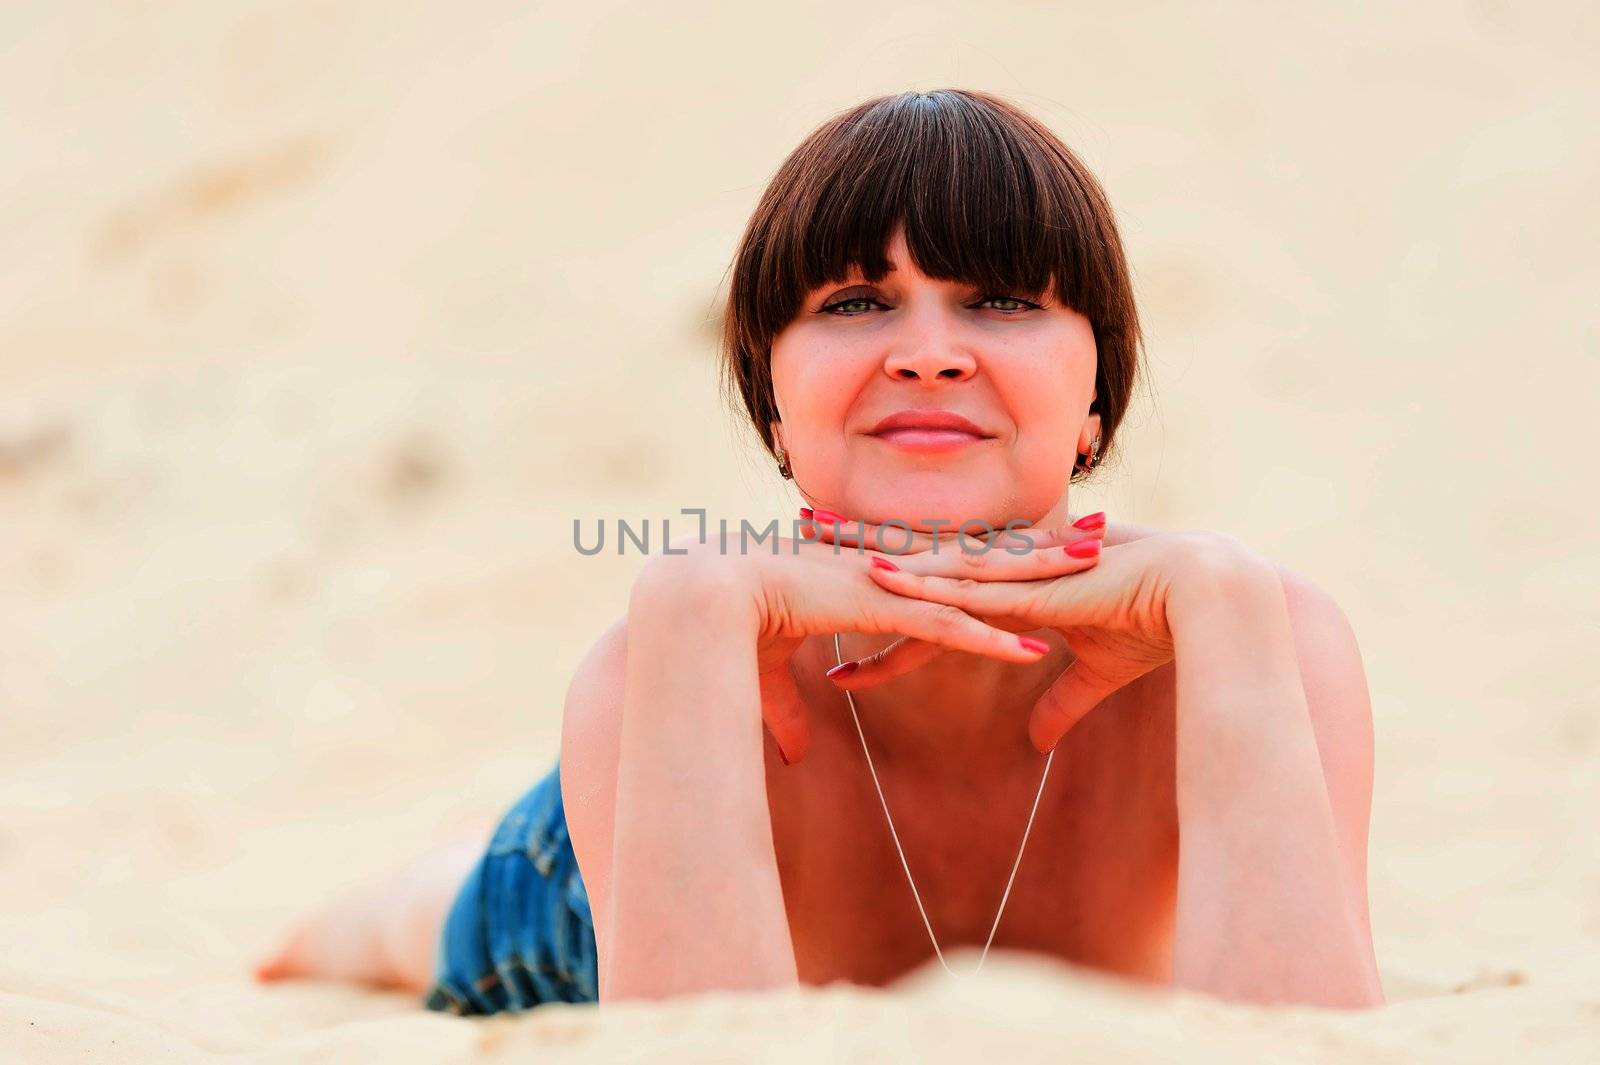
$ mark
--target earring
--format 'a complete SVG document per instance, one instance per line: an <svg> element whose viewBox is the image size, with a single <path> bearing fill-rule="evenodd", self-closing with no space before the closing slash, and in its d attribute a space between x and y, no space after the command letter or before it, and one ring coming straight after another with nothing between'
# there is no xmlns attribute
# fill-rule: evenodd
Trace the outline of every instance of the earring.
<svg viewBox="0 0 1600 1065"><path fill-rule="evenodd" d="M1100 437L1097 435L1092 442L1087 463L1075 462L1074 466L1075 470L1080 470L1085 473L1092 471L1099 462ZM1083 458L1083 453L1079 452L1079 458Z"/></svg>
<svg viewBox="0 0 1600 1065"><path fill-rule="evenodd" d="M782 477L787 480L792 480L793 476L788 460L787 453L781 445L775 447L778 469Z"/></svg>

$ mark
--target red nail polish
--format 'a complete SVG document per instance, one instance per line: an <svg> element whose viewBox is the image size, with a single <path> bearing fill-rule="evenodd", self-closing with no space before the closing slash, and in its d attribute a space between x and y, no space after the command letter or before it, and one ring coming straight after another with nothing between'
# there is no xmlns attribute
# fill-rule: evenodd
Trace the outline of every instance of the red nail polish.
<svg viewBox="0 0 1600 1065"><path fill-rule="evenodd" d="M1041 654L1048 652L1049 646L1045 641L1029 636L1018 636L1019 642L1024 649Z"/></svg>
<svg viewBox="0 0 1600 1065"><path fill-rule="evenodd" d="M807 507L803 507L799 509L800 516L806 520L813 520L813 510Z"/></svg>
<svg viewBox="0 0 1600 1065"><path fill-rule="evenodd" d="M837 524L842 525L847 523L847 519L840 515L824 509L817 509L813 511L813 518L816 522L827 525Z"/></svg>
<svg viewBox="0 0 1600 1065"><path fill-rule="evenodd" d="M1073 523L1073 527L1086 530L1096 530L1106 525L1106 514L1102 510L1083 517Z"/></svg>
<svg viewBox="0 0 1600 1065"><path fill-rule="evenodd" d="M1066 546L1065 550L1068 555L1077 558L1092 558L1099 554L1101 549L1101 542L1097 539L1088 538L1075 541Z"/></svg>
<svg viewBox="0 0 1600 1065"><path fill-rule="evenodd" d="M893 572L898 572L900 568L888 560L881 556L873 555L870 560L873 566L880 569Z"/></svg>
<svg viewBox="0 0 1600 1065"><path fill-rule="evenodd" d="M840 664L828 670L825 675L830 679L835 679L848 676L856 671L859 667L859 662L852 660Z"/></svg>

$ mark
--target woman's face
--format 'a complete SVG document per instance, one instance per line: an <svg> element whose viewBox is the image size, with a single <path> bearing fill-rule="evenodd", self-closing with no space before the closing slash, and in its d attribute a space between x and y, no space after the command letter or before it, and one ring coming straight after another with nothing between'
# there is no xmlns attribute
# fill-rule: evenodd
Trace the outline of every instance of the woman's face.
<svg viewBox="0 0 1600 1065"><path fill-rule="evenodd" d="M1094 397L1097 349L1089 320L1045 294L979 292L964 283L935 281L916 270L902 233L896 232L887 249L892 271L876 285L858 275L808 292L798 316L773 340L772 371L780 422L772 428L788 455L797 485L810 504L855 519L880 522L896 519L928 532L932 521L984 520L998 528L1014 518L1032 523L1062 518L1074 459L1099 432L1099 417L1087 411ZM963 417L969 425L939 426L938 415Z"/></svg>

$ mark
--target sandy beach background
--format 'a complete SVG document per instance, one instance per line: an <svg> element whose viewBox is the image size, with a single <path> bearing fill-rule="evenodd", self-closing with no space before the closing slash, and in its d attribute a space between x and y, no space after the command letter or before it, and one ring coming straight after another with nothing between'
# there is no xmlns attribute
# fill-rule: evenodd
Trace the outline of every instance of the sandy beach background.
<svg viewBox="0 0 1600 1065"><path fill-rule="evenodd" d="M1040 3L880 4L867 8L747 4L21 3L0 11L0 986L0 1056L9 1061L946 1060L1592 1060L1600 1041L1600 678L1600 559L1593 497L1600 334L1595 322L1600 9L1585 3L1485 3L1372 7L1120 4L1115 15ZM1147 524L1225 529L1332 590L1355 625L1369 673L1379 745L1370 877L1377 948L1391 1008L1359 1015L1247 1008L1124 988L1027 957L1000 956L979 982L942 985L936 966L889 992L842 987L606 1008L552 1006L520 1019L471 1022L423 1013L406 997L311 984L255 987L248 967L292 919L456 826L496 814L554 760L566 678L590 642L622 611L639 556L579 558L570 523L707 508L713 516L788 516L796 500L718 402L712 363L719 288L743 220L781 157L818 121L870 94L947 85L995 90L1036 112L1089 161L1121 214L1149 334L1149 378L1113 461L1077 507Z"/></svg>

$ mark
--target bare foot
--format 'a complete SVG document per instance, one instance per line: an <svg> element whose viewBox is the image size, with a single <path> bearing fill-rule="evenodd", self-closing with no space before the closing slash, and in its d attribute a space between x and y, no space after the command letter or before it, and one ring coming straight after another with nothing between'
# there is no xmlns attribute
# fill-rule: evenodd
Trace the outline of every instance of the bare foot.
<svg viewBox="0 0 1600 1065"><path fill-rule="evenodd" d="M255 967L255 978L263 983L291 979L321 979L353 982L379 987L424 991L432 984L437 943L443 920L463 880L483 851L485 840L480 832L430 850L408 866L378 883L347 895L294 927L276 952Z"/></svg>

